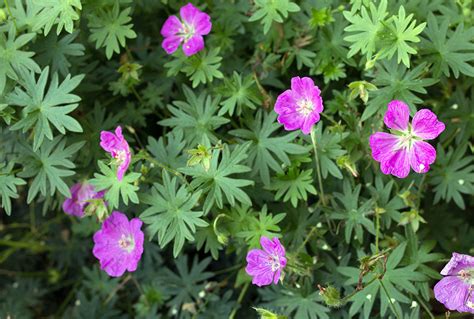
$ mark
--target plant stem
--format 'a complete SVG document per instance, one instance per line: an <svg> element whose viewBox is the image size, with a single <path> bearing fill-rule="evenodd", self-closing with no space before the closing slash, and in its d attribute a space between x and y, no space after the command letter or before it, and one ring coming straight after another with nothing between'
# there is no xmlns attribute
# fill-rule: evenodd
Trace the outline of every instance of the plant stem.
<svg viewBox="0 0 474 319"><path fill-rule="evenodd" d="M380 228L380 216L376 208L375 212L376 224L376 237L375 248L375 252L376 254L379 253L379 246Z"/></svg>
<svg viewBox="0 0 474 319"><path fill-rule="evenodd" d="M296 251L296 253L299 253L305 246L313 235L317 229L317 227L315 226L313 226L303 242Z"/></svg>
<svg viewBox="0 0 474 319"><path fill-rule="evenodd" d="M381 279L379 279L379 282L382 288L386 294L388 299L389 299L390 305L393 312L398 319L402 319L398 312L395 308L394 303L393 305L392 299Z"/></svg>
<svg viewBox="0 0 474 319"><path fill-rule="evenodd" d="M343 305L351 298L358 293L362 291L368 286L376 280L379 279L379 276L375 276L375 277L370 280L370 281L365 284L363 289L359 290L354 290L353 292L341 299L341 305Z"/></svg>
<svg viewBox="0 0 474 319"><path fill-rule="evenodd" d="M417 295L416 294L414 295L418 302L423 308L428 315L429 315L430 319L435 319L435 317L423 300Z"/></svg>
<svg viewBox="0 0 474 319"><path fill-rule="evenodd" d="M113 297L128 281L132 279L132 275L130 274L129 273L115 289L113 289L104 302L104 304L107 304Z"/></svg>
<svg viewBox="0 0 474 319"><path fill-rule="evenodd" d="M315 164L316 168L319 186L321 202L322 202L323 206L326 206L326 201L323 187L319 161L317 149L316 138L315 133L316 127L315 125L311 131L311 138L314 151Z"/></svg>
<svg viewBox="0 0 474 319"><path fill-rule="evenodd" d="M242 290L239 296L237 301L237 305L234 308L229 316L229 319L234 319L235 316L240 305L241 304L244 297L250 284L250 282L247 282L242 289Z"/></svg>
<svg viewBox="0 0 474 319"><path fill-rule="evenodd" d="M9 5L8 0L4 0L4 3L8 13L12 19L14 25L17 32L18 34L18 28L17 26L15 17L13 16Z"/></svg>

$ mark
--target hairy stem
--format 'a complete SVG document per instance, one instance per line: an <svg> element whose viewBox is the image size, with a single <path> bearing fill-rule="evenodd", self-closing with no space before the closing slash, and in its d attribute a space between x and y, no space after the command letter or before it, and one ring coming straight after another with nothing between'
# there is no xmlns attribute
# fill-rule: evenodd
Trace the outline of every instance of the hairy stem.
<svg viewBox="0 0 474 319"><path fill-rule="evenodd" d="M241 304L244 297L247 291L250 284L250 282L247 282L242 289L242 290L239 296L237 301L237 305L234 308L229 316L229 319L234 319L235 316L240 305Z"/></svg>
<svg viewBox="0 0 474 319"><path fill-rule="evenodd" d="M315 163L318 180L320 195L321 201L323 206L326 206L326 200L323 187L321 172L317 148L315 132L316 128L315 125L311 131L311 137L314 153Z"/></svg>

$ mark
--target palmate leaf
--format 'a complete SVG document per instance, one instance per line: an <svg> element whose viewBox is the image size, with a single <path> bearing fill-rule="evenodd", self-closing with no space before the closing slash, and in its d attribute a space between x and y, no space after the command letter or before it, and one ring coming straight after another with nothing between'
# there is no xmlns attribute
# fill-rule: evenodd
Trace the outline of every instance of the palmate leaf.
<svg viewBox="0 0 474 319"><path fill-rule="evenodd" d="M405 10L403 6L399 7L398 15L392 17L391 19L392 23L388 25L388 29L390 32L388 39L382 39L382 48L380 52L380 58L386 58L391 59L396 52L397 54L397 63L403 62L406 67L410 67L410 61L409 54L416 54L417 50L410 45L410 43L417 43L421 41L418 35L422 32L426 25L426 23L422 23L416 26L416 20L412 20L413 14L406 16Z"/></svg>
<svg viewBox="0 0 474 319"><path fill-rule="evenodd" d="M370 93L374 97L369 100L368 107L364 109L361 120L364 121L370 118L375 114L385 112L388 102L395 99L404 101L410 108L413 115L416 110L416 104L420 104L424 101L414 93L425 94L427 93L425 88L434 84L439 81L436 79L423 77L426 71L427 63L422 63L414 68L409 70L405 66L397 64L396 60L394 59L377 64L376 72L371 76L375 79L371 83L375 85L378 89Z"/></svg>
<svg viewBox="0 0 474 319"><path fill-rule="evenodd" d="M225 78L223 87L219 89L219 93L221 93L225 99L221 103L221 107L217 115L223 115L227 113L232 116L234 112L238 115L241 115L244 108L255 109L257 105L261 102L256 84L251 75L248 75L242 78L242 75L234 71L231 79Z"/></svg>
<svg viewBox="0 0 474 319"><path fill-rule="evenodd" d="M255 4L257 9L252 15L249 19L250 22L260 20L264 27L264 34L268 33L274 21L280 23L284 22L283 18L287 18L289 13L294 12L300 11L300 7L295 3L289 0L255 0Z"/></svg>
<svg viewBox="0 0 474 319"><path fill-rule="evenodd" d="M239 226L240 231L235 234L238 237L244 238L247 243L252 249L260 246L260 240L262 236L271 238L276 237L282 237L279 233L281 229L278 225L285 217L287 213L281 213L274 215L267 212L267 207L265 204L257 216L254 211L250 210L246 207L243 208L234 212L234 216L241 218L238 214L244 212L248 214L243 221L246 221ZM234 220L235 223L238 220Z"/></svg>
<svg viewBox="0 0 474 319"><path fill-rule="evenodd" d="M205 214L209 212L211 208L215 205L220 208L223 208L224 202L224 197L230 205L234 205L238 202L249 206L253 203L247 193L242 190L243 187L253 185L253 181L245 179L238 179L231 175L249 172L251 168L242 164L247 157L247 151L250 145L249 142L236 146L232 152L229 150L229 146L225 145L223 147L222 153L217 149L212 152L212 159L208 171L201 165L179 169L185 174L194 178L190 185L197 190L201 190L207 195L203 206Z"/></svg>
<svg viewBox="0 0 474 319"><path fill-rule="evenodd" d="M447 153L440 144L437 149L437 160L433 168L433 176L429 183L434 186L435 195L434 204L438 203L442 199L450 202L452 199L460 209L465 209L465 205L462 194L468 194L472 196L474 193L474 156L466 156L467 143L462 146L458 146L455 151L450 147Z"/></svg>
<svg viewBox="0 0 474 319"><path fill-rule="evenodd" d="M11 199L15 199L19 197L17 189L17 186L23 185L27 183L23 179L16 177L12 170L15 163L11 162L7 165L3 164L5 163L0 163L0 190L1 206L5 211L7 215L11 215Z"/></svg>
<svg viewBox="0 0 474 319"><path fill-rule="evenodd" d="M75 166L71 159L83 146L84 142L74 143L66 148L66 140L57 137L51 141L45 141L38 150L33 150L29 145L23 144L21 145L24 155L21 159L25 169L17 175L24 178L34 178L29 188L27 199L28 205L40 192L42 196L53 195L57 190L63 195L67 197L71 196L68 185L63 180L63 178L74 175L74 171L72 170Z"/></svg>
<svg viewBox="0 0 474 319"><path fill-rule="evenodd" d="M23 34L16 38L16 30L13 24L11 23L7 38L4 33L0 32L0 96L3 92L8 78L14 81L19 81L17 72L21 70L28 70L33 72L40 73L41 70L36 62L31 57L36 54L33 52L19 50L30 42L37 35L34 33L29 33Z"/></svg>
<svg viewBox="0 0 474 319"><path fill-rule="evenodd" d="M205 227L209 224L201 218L203 211L194 211L192 210L199 200L202 191L195 192L191 195L183 184L178 190L176 177L170 179L169 174L163 170L163 184L155 183L150 194L143 196L143 203L150 205L140 216L144 223L148 225L148 230L150 237L158 236L159 246L163 248L173 240L173 255L176 259L182 249L186 240L190 241L194 241L194 235L198 227Z"/></svg>
<svg viewBox="0 0 474 319"><path fill-rule="evenodd" d="M198 96L188 87L183 85L183 91L187 101L174 101L173 105L169 105L168 108L174 117L159 122L160 125L173 127L173 131L183 131L188 145L193 146L203 142L203 138L207 139L213 143L217 143L218 139L215 132L220 126L230 121L224 117L216 115L219 103L219 98L214 99L203 90Z"/></svg>
<svg viewBox="0 0 474 319"><path fill-rule="evenodd" d="M307 201L308 193L313 194L317 194L315 187L313 186L314 182L312 174L312 169L300 171L299 169L295 168L290 168L287 173L283 175L279 175L274 179L272 181L270 189L272 190L276 190L275 198L276 202L282 198L284 202L291 201L292 206L296 208L298 205L298 201L301 200Z"/></svg>
<svg viewBox="0 0 474 319"><path fill-rule="evenodd" d="M121 11L117 1L111 10L99 10L97 15L96 13L89 15L89 26L91 34L89 38L96 44L96 49L103 47L105 47L106 55L107 59L110 59L114 53L120 53L120 47L125 47L126 43L126 39L133 39L137 36L133 29L133 24L129 23L132 19L129 15L132 8L127 8Z"/></svg>
<svg viewBox="0 0 474 319"><path fill-rule="evenodd" d="M119 208L119 202L120 198L125 205L128 205L129 201L136 204L140 203L137 194L139 187L134 184L142 174L138 173L130 173L125 175L122 180L118 180L116 170L112 169L101 161L98 161L99 168L102 174L96 173L94 174L94 178L90 180L90 183L95 186L96 190L99 191L106 190L104 198L108 203L111 209Z"/></svg>
<svg viewBox="0 0 474 319"><path fill-rule="evenodd" d="M457 25L455 31L449 31L450 24L448 18L436 18L431 12L428 16L428 26L425 32L428 39L422 42L423 48L422 52L425 57L432 65L434 76L438 78L442 74L450 77L451 71L456 79L462 74L472 77L474 76L474 26L465 30L462 23Z"/></svg>
<svg viewBox="0 0 474 319"><path fill-rule="evenodd" d="M387 0L382 0L377 8L374 3L370 2L369 9L370 7L370 16L366 6L361 6L360 13L355 12L344 11L343 15L351 24L344 29L347 32L351 34L343 38L345 40L351 43L350 50L347 57L351 57L360 52L366 55L367 60L370 60L377 49L377 43L379 39L379 33L384 27L383 22L388 13L387 12Z"/></svg>
<svg viewBox="0 0 474 319"><path fill-rule="evenodd" d="M212 225L204 228L199 228L196 233L195 238L196 236L196 246L199 251L203 248L205 253L211 253L213 259L218 260L219 255L219 251L224 247L218 240L217 236L214 230Z"/></svg>
<svg viewBox="0 0 474 319"><path fill-rule="evenodd" d="M376 301L380 299L380 313L383 318L389 307L391 300L398 313L402 313L400 303L411 303L412 299L407 297L407 293L418 294L415 283L429 280L424 274L416 271L417 265L411 265L403 267L398 267L405 253L406 247L406 243L402 243L395 248L388 258L386 266L386 271L382 279L375 280L348 300L352 302L349 311L349 316L353 317L362 310L361 314L367 319L372 318L372 310ZM360 269L353 267L338 267L338 272L349 278L344 284L347 285L356 285L359 277ZM370 273L363 278L363 284L371 281L374 277L380 275ZM382 288L381 281L387 291Z"/></svg>
<svg viewBox="0 0 474 319"><path fill-rule="evenodd" d="M306 319L328 319L330 318L328 314L330 310L321 304L322 299L320 293L309 285L307 283L299 289L291 289L279 288L275 286L271 288L262 289L261 292L263 298L265 302L264 304L266 308L277 309L277 312L287 315L291 318Z"/></svg>
<svg viewBox="0 0 474 319"><path fill-rule="evenodd" d="M57 24L56 34L59 35L63 28L69 33L73 33L74 21L79 19L80 15L79 13L82 8L81 1L79 0L33 0L34 5L41 9L35 18L35 22L33 26L33 31L44 29L44 35L48 34L54 24Z"/></svg>
<svg viewBox="0 0 474 319"><path fill-rule="evenodd" d="M83 56L85 48L81 43L76 43L72 42L76 39L78 32L75 32L67 35L58 40L58 36L54 33L50 33L46 38L37 44L35 48L36 52L39 52L37 60L43 65L51 65L51 72L54 73L58 72L65 77L69 74L69 69L72 65L68 59L70 57Z"/></svg>
<svg viewBox="0 0 474 319"><path fill-rule="evenodd" d="M350 134L348 132L340 133L332 133L327 127L323 132L323 126L322 122L317 124L315 131L315 135L316 145L318 152L319 159L321 167L321 173L323 178L326 179L328 175L328 173L335 177L339 179L344 178L339 168L335 162L338 158L346 154L346 150L343 150L339 144L343 140Z"/></svg>
<svg viewBox="0 0 474 319"><path fill-rule="evenodd" d="M15 105L23 107L21 120L14 124L11 128L13 130L21 130L24 132L34 128L34 134L33 149L36 151L42 144L45 137L52 141L53 138L53 132L51 128L51 123L61 134L65 134L67 130L73 132L82 132L82 128L78 121L68 114L77 108L80 97L71 93L85 77L82 75L72 77L68 75L61 84L59 84L58 75L54 74L48 87L46 90L49 71L49 67L45 67L36 83L34 72L20 71L20 75L23 81L22 85L24 89L16 87L14 91L7 96L7 102L11 105Z"/></svg>
<svg viewBox="0 0 474 319"><path fill-rule="evenodd" d="M361 189L361 185L357 185L353 192L349 181L345 180L343 186L343 193L335 193L334 196L340 203L342 206L341 208L334 199L331 199L333 203L333 207L337 207L336 211L331 214L331 218L344 221L344 232L346 243L350 244L353 232L355 233L354 239L362 243L364 234L364 229L375 235L375 229L373 221L372 221L366 217L371 211L373 203L373 200L367 200L359 207L359 197Z"/></svg>
<svg viewBox="0 0 474 319"><path fill-rule="evenodd" d="M154 156L156 160L170 168L177 169L186 165L186 157L183 153L186 143L184 137L183 131L172 131L165 135L166 136L162 136L157 140L149 135L148 140L147 150Z"/></svg>
<svg viewBox="0 0 474 319"><path fill-rule="evenodd" d="M208 50L204 50L192 56L187 58L185 64L181 69L190 79L192 82L192 87L195 88L200 84L211 83L215 79L222 79L224 76L219 69L221 65L222 58L223 57L219 56L220 49L219 47L215 47Z"/></svg>
<svg viewBox="0 0 474 319"><path fill-rule="evenodd" d="M406 207L402 199L398 194L392 195L392 190L394 185L394 181L392 180L385 184L380 176L376 176L374 185L368 186L371 192L376 204L378 208L383 209L381 213L381 220L388 229L391 226L392 220L398 223L401 219L401 215L400 210Z"/></svg>
<svg viewBox="0 0 474 319"><path fill-rule="evenodd" d="M291 165L289 155L303 154L309 152L308 148L297 144L293 142L299 133L294 132L280 136L271 136L282 126L276 120L276 112L269 113L259 110L253 119L248 119L246 122L249 129L239 129L230 131L230 134L251 142L248 160L249 166L253 168L252 175L258 174L265 185L269 185L270 181L270 170L283 174L281 164Z"/></svg>

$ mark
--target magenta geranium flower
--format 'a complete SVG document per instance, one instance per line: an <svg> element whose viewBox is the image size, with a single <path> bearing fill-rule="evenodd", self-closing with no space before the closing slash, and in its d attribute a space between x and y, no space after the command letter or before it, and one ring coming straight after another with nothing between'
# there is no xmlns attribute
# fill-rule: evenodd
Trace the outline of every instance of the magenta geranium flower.
<svg viewBox="0 0 474 319"><path fill-rule="evenodd" d="M85 213L85 209L89 204L89 200L96 199L104 197L104 191L96 192L94 186L85 182L83 183L78 183L72 186L70 190L71 194L71 198L66 198L62 206L65 213L75 216L79 217L83 217Z"/></svg>
<svg viewBox="0 0 474 319"><path fill-rule="evenodd" d="M283 268L285 268L287 261L285 257L285 250L278 238L274 238L271 240L263 235L259 241L263 249L264 250L257 249L253 249L248 252L246 259L248 264L245 270L249 275L253 277L252 283L258 286L270 285L272 283L277 284L280 278Z"/></svg>
<svg viewBox="0 0 474 319"><path fill-rule="evenodd" d="M452 257L446 266L442 269L441 274L446 276L435 285L434 290L435 298L446 306L450 310L454 310L460 312L467 312L474 313L474 257L457 253L453 253Z"/></svg>
<svg viewBox="0 0 474 319"><path fill-rule="evenodd" d="M121 181L130 164L131 160L131 154L128 143L124 138L122 134L122 130L120 126L118 126L115 131L115 134L107 131L101 131L101 140L100 145L105 151L109 152L114 159L117 166L117 178Z"/></svg>
<svg viewBox="0 0 474 319"><path fill-rule="evenodd" d="M100 261L101 269L105 270L107 274L113 277L118 277L124 274L125 271L134 272L137 268L138 262L140 261L143 251L144 234L141 230L142 222L139 218L134 218L129 221L126 215L115 210L104 222L101 229L94 234L93 239L94 240L93 255Z"/></svg>
<svg viewBox="0 0 474 319"><path fill-rule="evenodd" d="M204 48L204 40L203 35L207 35L211 31L212 25L209 15L201 11L192 4L189 3L180 9L181 20L175 15L168 17L161 29L161 33L164 38L162 45L163 49L169 54L173 53L177 50L181 43L183 43L183 51L186 56L190 56L198 52Z"/></svg>
<svg viewBox="0 0 474 319"><path fill-rule="evenodd" d="M308 134L311 132L313 125L320 120L320 114L323 110L323 102L320 93L320 89L316 86L311 78L307 77L293 77L291 81L291 90L287 90L278 96L274 109L278 115L278 122L284 125L285 130L292 130L301 129L304 134Z"/></svg>
<svg viewBox="0 0 474 319"><path fill-rule="evenodd" d="M372 156L376 161L380 162L381 171L385 174L391 174L400 178L404 178L410 173L410 166L416 173L426 173L436 158L436 152L435 148L425 141L434 139L445 129L445 125L439 121L434 113L427 109L421 109L414 116L411 125L409 122L409 108L404 102L395 100L388 103L388 109L384 118L384 122L391 130L392 134L380 132L371 135L370 140L370 146L372 150Z"/></svg>

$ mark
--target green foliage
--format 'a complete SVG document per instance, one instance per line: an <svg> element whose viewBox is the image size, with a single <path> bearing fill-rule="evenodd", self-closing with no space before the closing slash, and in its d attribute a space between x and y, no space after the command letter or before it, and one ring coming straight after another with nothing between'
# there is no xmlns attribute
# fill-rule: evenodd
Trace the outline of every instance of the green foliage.
<svg viewBox="0 0 474 319"><path fill-rule="evenodd" d="M133 30L133 24L129 23L132 19L129 15L132 8L127 8L121 11L117 1L111 10L101 10L88 16L89 21L88 25L91 33L90 38L91 41L95 42L96 49L105 48L106 57L110 60L114 53L120 53L120 47L126 47L126 39L133 39L137 37L136 33Z"/></svg>
<svg viewBox="0 0 474 319"><path fill-rule="evenodd" d="M283 199L284 203L291 199L291 204L296 208L299 200L307 201L308 197L308 193L317 194L316 188L312 185L313 181L313 173L312 169L308 170L301 171L295 168L290 168L286 174L282 175L277 175L277 178L273 180L271 185L271 189L277 191L275 195L275 200Z"/></svg>
<svg viewBox="0 0 474 319"><path fill-rule="evenodd" d="M184 246L185 240L194 241L194 235L197 227L205 227L209 224L201 218L203 211L194 211L192 210L196 205L201 194L200 190L190 195L183 184L178 190L176 178L171 179L165 170L163 173L163 185L155 183L150 194L143 198L143 203L150 205L140 216L144 223L149 224L148 229L150 237L158 236L158 242L162 248L173 241L173 254L176 258Z"/></svg>
<svg viewBox="0 0 474 319"><path fill-rule="evenodd" d="M255 21L262 20L261 22L264 26L263 30L265 34L269 31L274 21L275 22L282 23L284 18L287 18L289 13L301 11L299 7L296 3L288 0L256 0L255 3L257 9L252 15L249 19L250 22Z"/></svg>
<svg viewBox="0 0 474 319"><path fill-rule="evenodd" d="M34 134L33 149L36 151L43 143L45 137L52 141L54 136L51 128L51 124L62 134L66 134L66 130L73 132L82 132L82 128L78 121L68 114L77 108L80 97L71 93L79 84L84 79L82 75L72 77L68 75L61 84L59 84L58 75L54 73L47 89L46 90L49 71L49 67L47 67L41 73L37 81L33 72L27 72L22 70L20 74L25 82L22 84L24 90L18 87L10 94L7 96L7 100L10 105L15 105L23 107L21 120L14 124L11 129L26 132L34 127Z"/></svg>
<svg viewBox="0 0 474 319"><path fill-rule="evenodd" d="M34 1L33 5L38 7L38 12L33 27L33 31L37 31L43 29L44 34L47 35L51 30L53 25L57 24L56 33L58 36L63 29L72 34L74 26L74 21L78 20L80 16L80 11L82 7L80 0L48 0Z"/></svg>
<svg viewBox="0 0 474 319"><path fill-rule="evenodd" d="M6 165L0 162L0 188L1 202L1 206L9 216L11 213L11 198L15 199L19 197L17 189L17 186L24 185L27 183L23 179L16 177L12 171L14 164L13 162Z"/></svg>
<svg viewBox="0 0 474 319"><path fill-rule="evenodd" d="M129 201L138 205L139 201L137 194L139 187L135 184L141 175L140 173L130 173L125 175L122 180L118 180L116 170L108 166L101 161L98 161L99 168L102 174L96 173L94 174L94 178L90 180L90 183L94 185L97 191L106 190L105 199L109 204L111 209L118 208L120 199L126 205L128 205Z"/></svg>
<svg viewBox="0 0 474 319"><path fill-rule="evenodd" d="M235 111L236 115L241 115L244 107L255 109L260 100L256 87L255 82L250 74L243 78L240 74L234 71L231 79L224 78L224 84L221 90L220 90L225 99L221 103L221 107L218 113L221 116L227 113L232 116Z"/></svg>

